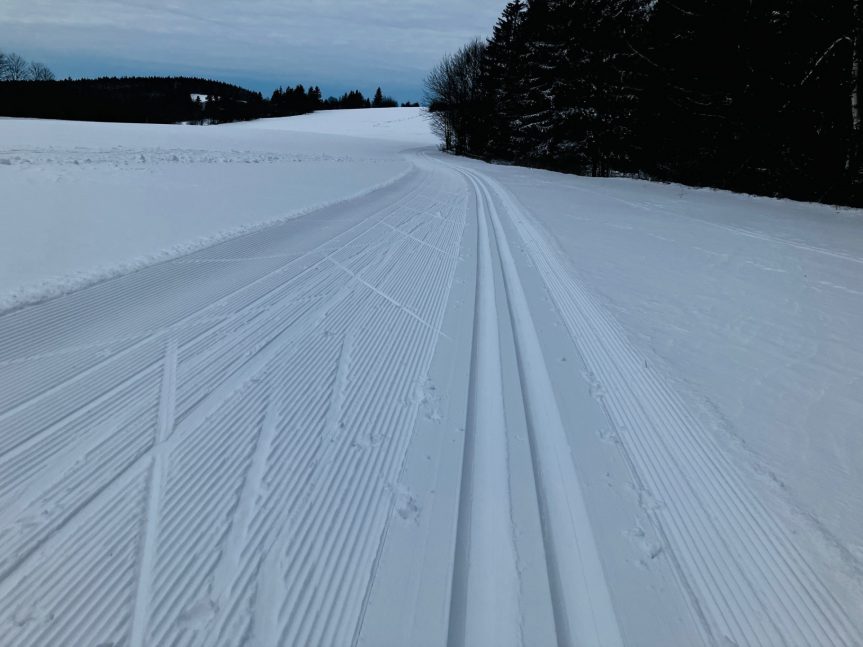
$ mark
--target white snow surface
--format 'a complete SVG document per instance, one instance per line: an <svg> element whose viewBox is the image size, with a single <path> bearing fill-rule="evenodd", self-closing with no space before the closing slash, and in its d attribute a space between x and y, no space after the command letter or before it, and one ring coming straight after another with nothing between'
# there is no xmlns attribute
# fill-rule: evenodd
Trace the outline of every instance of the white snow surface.
<svg viewBox="0 0 863 647"><path fill-rule="evenodd" d="M246 124L234 125L240 128L258 128L322 134L338 135L401 142L422 146L435 146L439 143L428 126L427 111L423 108L378 108L367 109L320 111L287 119L264 119Z"/></svg>
<svg viewBox="0 0 863 647"><path fill-rule="evenodd" d="M0 645L620 645L863 645L863 434L863 215L860 211L630 180L584 178L455 158L437 152L419 109L333 112L207 129L0 120L3 221L15 241L2 240L2 285L18 308L0 315ZM61 297L31 287L47 279Z"/></svg>
<svg viewBox="0 0 863 647"><path fill-rule="evenodd" d="M282 220L394 180L409 167L398 151L411 144L415 127L400 136L409 143L376 144L321 135L308 125L295 131L278 119L239 126L201 127L0 119L0 193L3 197L2 215L3 235L0 239L0 310L31 303L197 249L267 223ZM417 109L396 109L398 123L421 119ZM389 138L406 129L380 128L376 131ZM327 133L326 124L338 115L324 115L321 132ZM346 120L365 129L367 121Z"/></svg>

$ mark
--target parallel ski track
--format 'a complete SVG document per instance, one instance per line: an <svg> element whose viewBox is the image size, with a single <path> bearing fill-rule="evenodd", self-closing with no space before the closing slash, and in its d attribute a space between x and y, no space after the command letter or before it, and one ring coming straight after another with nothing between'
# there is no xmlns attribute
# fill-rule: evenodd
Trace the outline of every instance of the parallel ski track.
<svg viewBox="0 0 863 647"><path fill-rule="evenodd" d="M487 218L494 235L513 333L533 468L556 634L559 645L621 645L622 641L596 544L549 374L521 280L497 207L480 175L462 168L461 172L472 185L482 207L478 211L478 218ZM482 240L485 226L479 231Z"/></svg>
<svg viewBox="0 0 863 647"><path fill-rule="evenodd" d="M523 644L520 602L520 581L511 508L508 447L501 354L500 316L495 291L495 276L485 197L475 188L478 227L476 279L477 283L468 415L465 437L449 629L449 647L491 644L501 646Z"/></svg>
<svg viewBox="0 0 863 647"><path fill-rule="evenodd" d="M740 472L680 398L638 354L619 325L563 267L555 251L531 219L496 181L474 174L494 194L526 246L595 379L603 386L603 403L615 425L625 458L629 461L637 486L659 502L648 511L668 543L696 608L716 644L761 645L860 645L863 640L846 613L796 546L793 538L744 480Z"/></svg>
<svg viewBox="0 0 863 647"><path fill-rule="evenodd" d="M243 238L40 307L16 311L0 321L0 425L0 644L21 645L125 643L139 645L349 644L354 638L380 541L396 498L395 484L418 409L411 392L426 372L438 340L466 217L467 193L456 175L428 171L420 184L393 204L350 227L320 247L299 256L274 254L273 233ZM226 282L199 295L192 288L212 271L225 273ZM79 314L100 313L90 331L71 325ZM166 281L181 298L159 301Z"/></svg>

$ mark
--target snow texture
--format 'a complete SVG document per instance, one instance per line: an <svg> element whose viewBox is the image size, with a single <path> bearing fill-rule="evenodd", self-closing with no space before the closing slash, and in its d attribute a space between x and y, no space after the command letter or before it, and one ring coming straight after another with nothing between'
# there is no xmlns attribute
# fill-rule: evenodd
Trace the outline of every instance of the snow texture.
<svg viewBox="0 0 863 647"><path fill-rule="evenodd" d="M7 119L0 121L0 193L3 197L3 235L0 239L0 311L33 303L199 249L234 236L308 212L323 205L355 196L396 179L409 168L398 152L408 146L429 142L430 134L417 132L426 123L418 109L379 109L345 117L332 112L291 120L266 120L252 124L201 127L110 124ZM324 131L353 130L372 133L390 143L376 143L307 134L316 130Z"/></svg>
<svg viewBox="0 0 863 647"><path fill-rule="evenodd" d="M0 645L9 645L577 645L855 645L863 642L860 515L863 400L863 220L857 211L635 181L581 178L455 158L435 151L419 110L337 112L207 129L5 120L0 182L12 208L3 214L16 243L4 242L3 288L38 300L0 315ZM68 273L110 267L98 282L78 290ZM58 298L22 287L57 276Z"/></svg>

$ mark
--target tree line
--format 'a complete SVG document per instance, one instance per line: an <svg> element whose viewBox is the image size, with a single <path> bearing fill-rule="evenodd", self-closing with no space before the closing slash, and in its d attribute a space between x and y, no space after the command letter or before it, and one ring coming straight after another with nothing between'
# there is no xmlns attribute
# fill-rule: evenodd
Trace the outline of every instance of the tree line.
<svg viewBox="0 0 863 647"><path fill-rule="evenodd" d="M858 0L513 0L506 5L489 39L470 42L454 54L445 56L426 79L426 97L433 125L445 148L460 154L598 176L622 174L804 199L863 204L863 128L859 102L863 21Z"/></svg>
<svg viewBox="0 0 863 647"><path fill-rule="evenodd" d="M324 100L319 86L313 86L307 89L301 84L291 88L277 88L273 93L269 102L269 116L286 116L302 114L318 110L339 109L385 108L398 107L400 104L390 96L384 95L380 87L377 88L372 98L366 98L360 90L353 90L345 93L338 97L330 96ZM401 103L402 107L418 107L419 104Z"/></svg>
<svg viewBox="0 0 863 647"><path fill-rule="evenodd" d="M262 118L298 115L326 109L382 108L399 106L397 102L378 88L372 98L367 98L358 90L347 92L339 97L323 98L320 87L312 86L307 89L302 85L276 89L268 99L261 94L235 85L203 78L185 77L105 77L94 79L56 80L48 68L40 64L26 62L23 58L14 54L4 55L0 52L0 116L141 123L174 123L213 124Z"/></svg>
<svg viewBox="0 0 863 647"><path fill-rule="evenodd" d="M255 118L266 113L267 106L261 94L230 84L198 78L130 77L126 78L105 77L96 79L41 81L0 81L0 116L142 123L217 123ZM205 100L195 100L201 94Z"/></svg>

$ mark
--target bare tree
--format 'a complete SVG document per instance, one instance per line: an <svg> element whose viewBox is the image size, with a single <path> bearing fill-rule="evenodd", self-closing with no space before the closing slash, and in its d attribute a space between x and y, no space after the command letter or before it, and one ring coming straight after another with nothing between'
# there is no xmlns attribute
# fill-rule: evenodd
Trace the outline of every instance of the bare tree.
<svg viewBox="0 0 863 647"><path fill-rule="evenodd" d="M14 53L6 54L2 69L0 72L0 80L15 81L26 80L28 77L28 65L26 60L22 57Z"/></svg>
<svg viewBox="0 0 863 647"><path fill-rule="evenodd" d="M446 150L454 149L458 153L468 152L471 147L471 140L477 130L481 116L477 108L481 92L480 85L482 62L486 46L483 41L477 39L464 46L453 55L446 55L425 80L425 99L429 107L429 114L433 131L442 139Z"/></svg>
<svg viewBox="0 0 863 647"><path fill-rule="evenodd" d="M443 59L433 69L425 80L425 101L429 109L428 115L431 123L432 131L442 139L444 150L451 150L453 146L453 137L451 119L451 107L454 92L452 88L454 74L452 70L454 66L453 57L446 54Z"/></svg>
<svg viewBox="0 0 863 647"><path fill-rule="evenodd" d="M27 79L35 81L52 81L56 79L53 73L48 67L41 63L37 62L31 62L27 71Z"/></svg>

